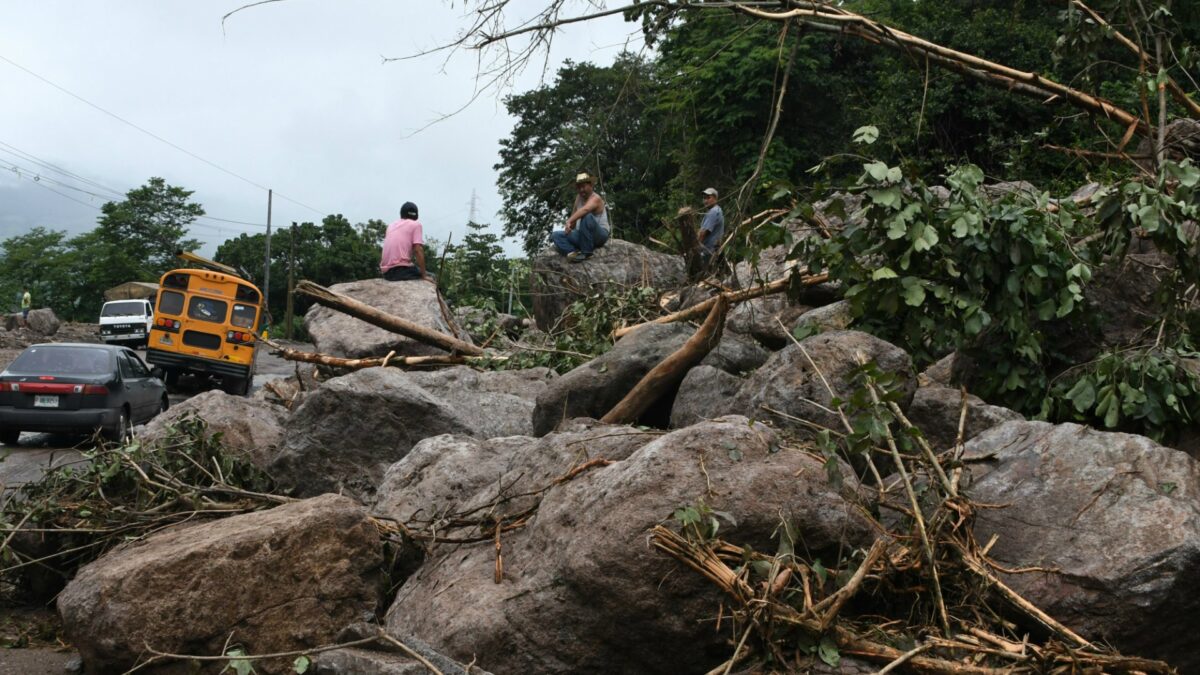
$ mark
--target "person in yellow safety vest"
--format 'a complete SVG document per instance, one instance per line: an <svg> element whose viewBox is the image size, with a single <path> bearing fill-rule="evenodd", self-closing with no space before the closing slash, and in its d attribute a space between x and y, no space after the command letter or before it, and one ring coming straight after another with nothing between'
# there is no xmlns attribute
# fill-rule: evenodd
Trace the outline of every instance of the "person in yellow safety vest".
<svg viewBox="0 0 1200 675"><path fill-rule="evenodd" d="M32 300L31 295L27 287L24 290L21 300L22 319L24 327L28 327L28 316L31 308Z"/></svg>

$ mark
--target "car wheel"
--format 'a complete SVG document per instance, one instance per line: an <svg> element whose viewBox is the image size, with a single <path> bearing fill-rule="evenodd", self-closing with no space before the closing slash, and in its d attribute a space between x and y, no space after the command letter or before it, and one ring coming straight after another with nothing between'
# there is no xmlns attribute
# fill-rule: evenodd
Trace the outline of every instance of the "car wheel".
<svg viewBox="0 0 1200 675"><path fill-rule="evenodd" d="M121 442L128 440L131 428L129 414L128 410L122 409L116 425L111 428L104 429L103 434L106 439L110 441Z"/></svg>
<svg viewBox="0 0 1200 675"><path fill-rule="evenodd" d="M8 429L0 430L0 443L7 445L17 445L20 434L20 430Z"/></svg>

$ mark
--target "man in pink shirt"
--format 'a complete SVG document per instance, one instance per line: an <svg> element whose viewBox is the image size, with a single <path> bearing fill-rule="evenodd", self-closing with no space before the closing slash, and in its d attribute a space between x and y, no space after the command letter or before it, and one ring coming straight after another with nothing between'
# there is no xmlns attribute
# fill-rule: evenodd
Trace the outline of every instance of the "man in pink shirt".
<svg viewBox="0 0 1200 675"><path fill-rule="evenodd" d="M380 269L384 279L391 281L415 280L422 279L433 282L426 272L426 266L423 251L423 228L418 219L418 207L411 202L406 202L401 208L400 219L388 226L382 249Z"/></svg>

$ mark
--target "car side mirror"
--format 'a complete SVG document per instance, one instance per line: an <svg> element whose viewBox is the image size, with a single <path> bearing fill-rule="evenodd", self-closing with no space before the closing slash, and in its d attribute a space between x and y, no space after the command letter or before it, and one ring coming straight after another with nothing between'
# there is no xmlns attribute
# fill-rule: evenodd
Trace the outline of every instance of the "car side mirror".
<svg viewBox="0 0 1200 675"><path fill-rule="evenodd" d="M165 371L160 367L154 366L156 367L151 368L150 372L152 376L161 380L165 380Z"/></svg>

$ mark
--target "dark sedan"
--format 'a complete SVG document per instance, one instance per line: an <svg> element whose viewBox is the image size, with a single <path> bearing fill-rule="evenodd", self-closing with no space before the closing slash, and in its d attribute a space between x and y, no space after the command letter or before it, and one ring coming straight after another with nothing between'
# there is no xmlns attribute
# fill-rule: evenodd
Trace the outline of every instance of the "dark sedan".
<svg viewBox="0 0 1200 675"><path fill-rule="evenodd" d="M16 443L22 431L70 433L92 433L98 430L111 440L125 440L133 425L145 422L168 408L168 399L164 383L132 350L123 347L94 344L51 343L27 347L0 375L0 442L11 445Z"/></svg>

